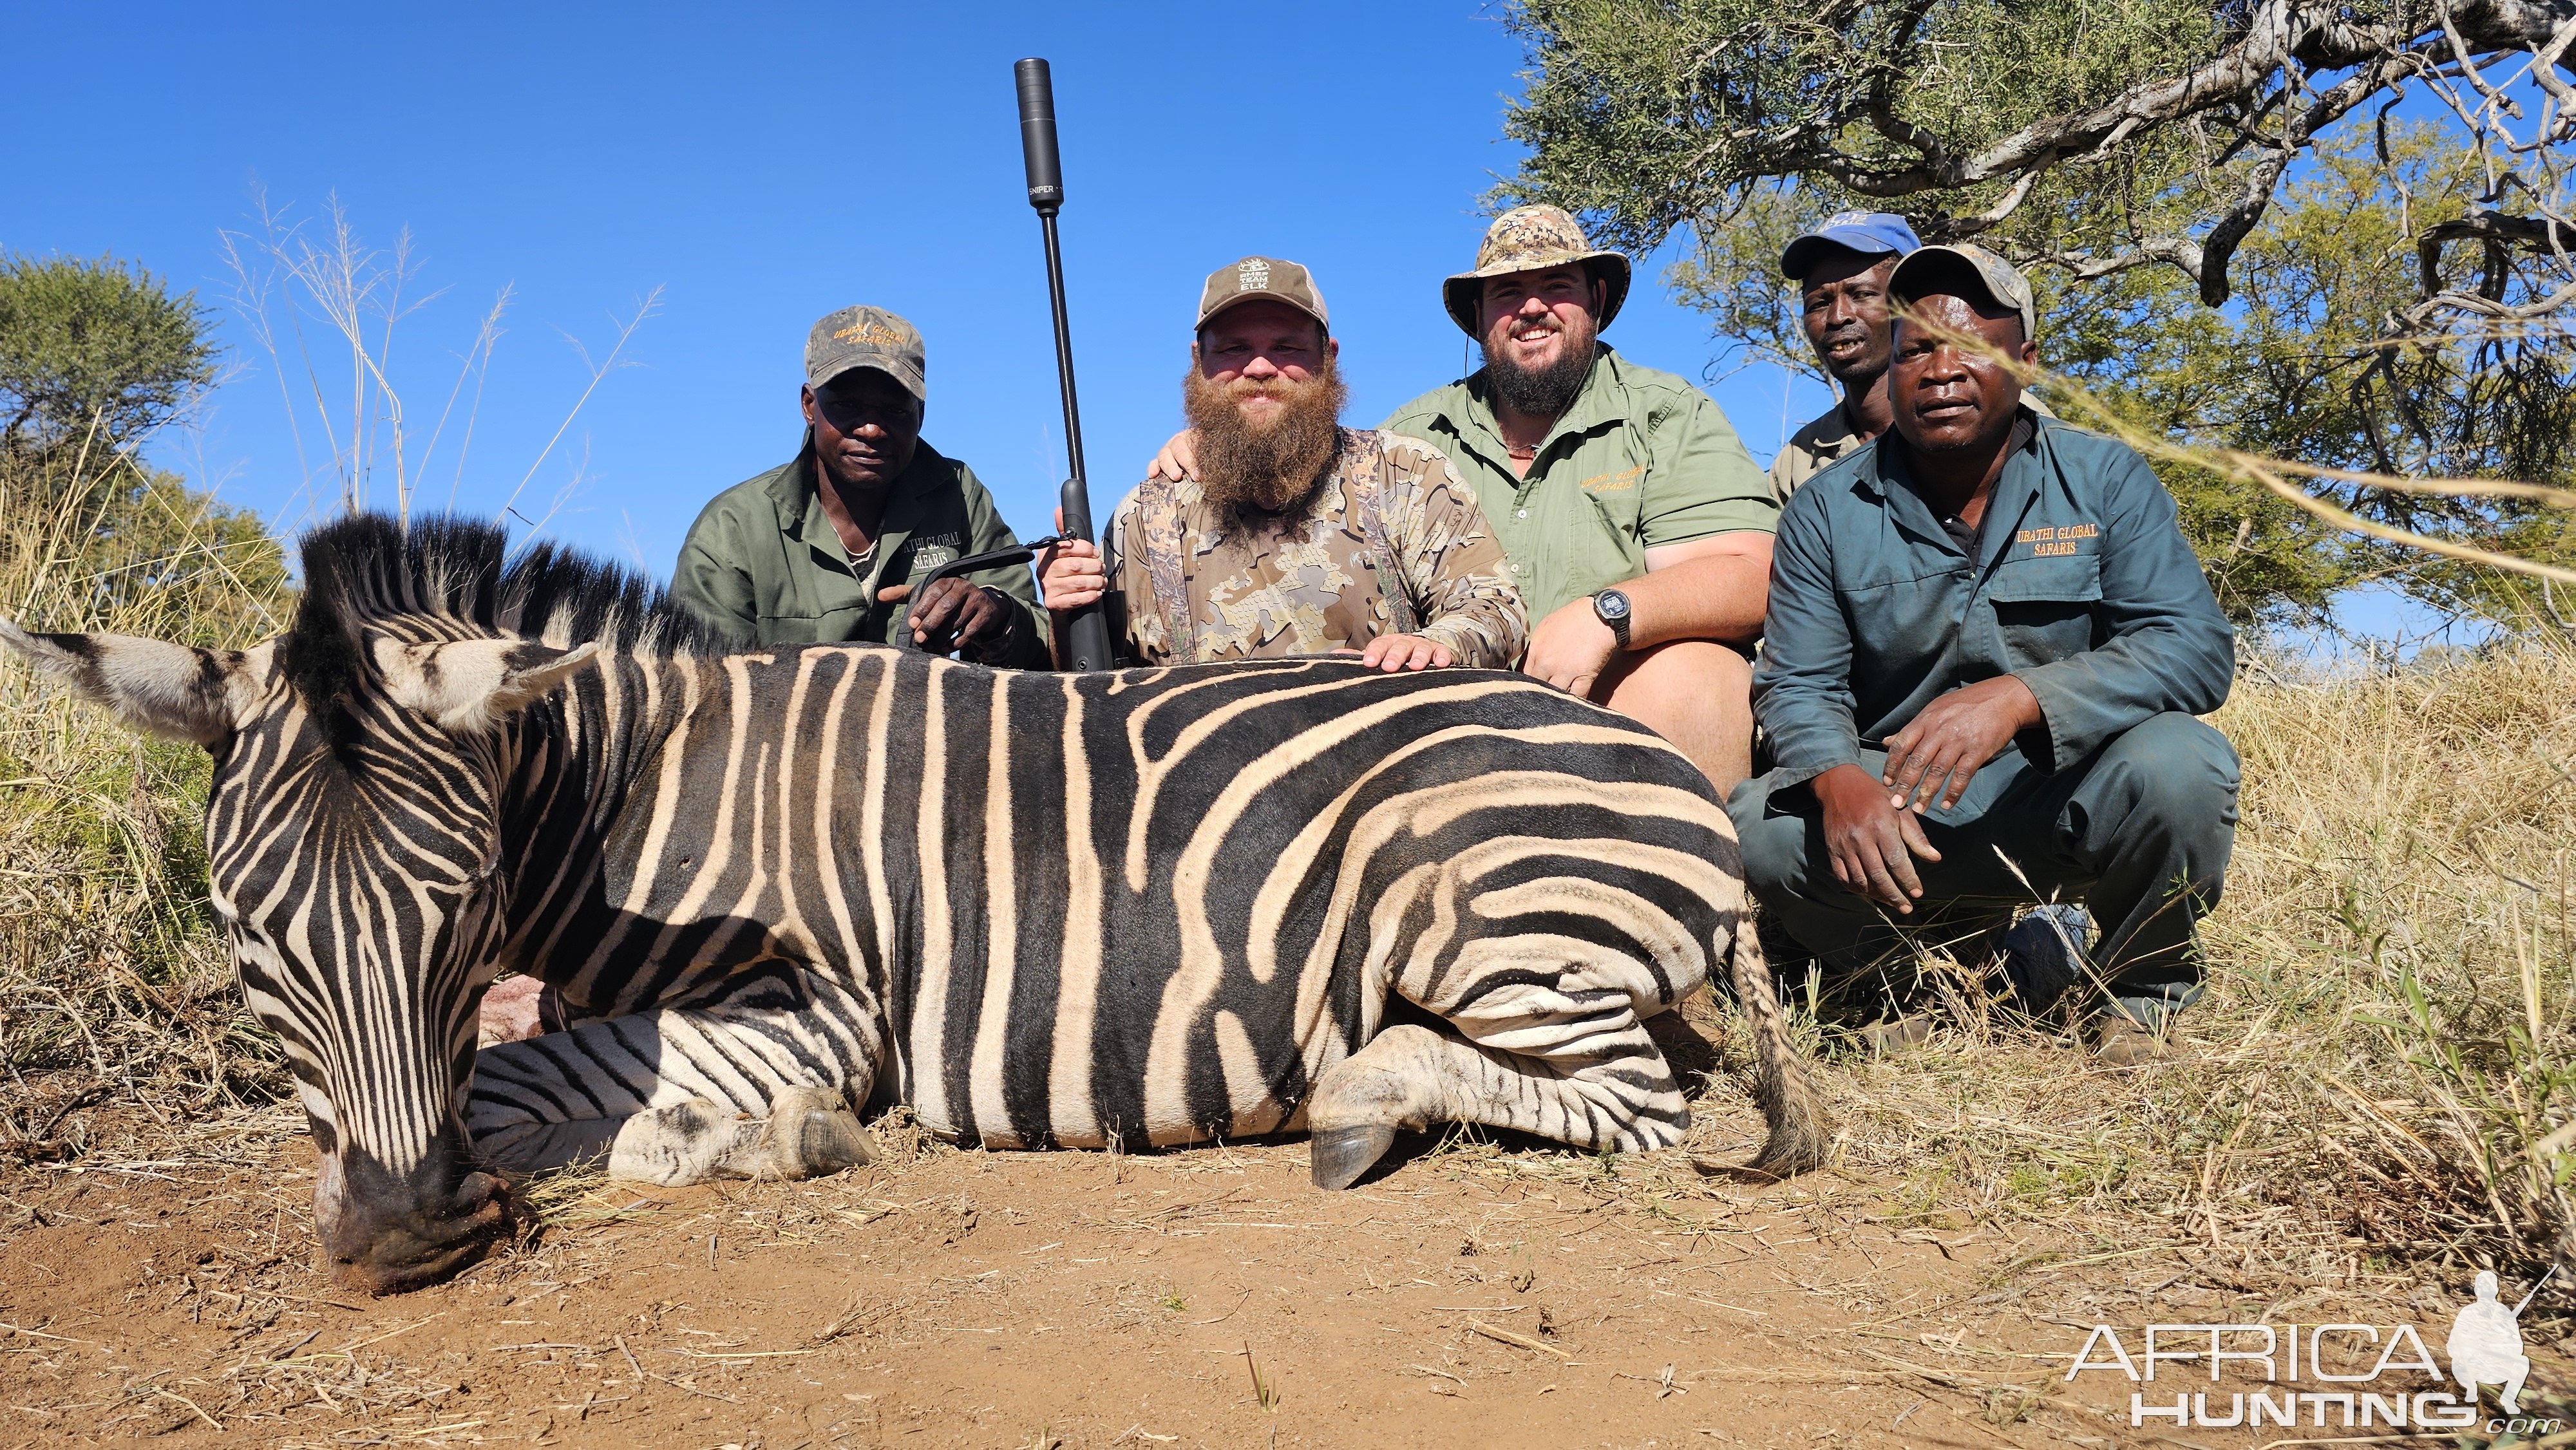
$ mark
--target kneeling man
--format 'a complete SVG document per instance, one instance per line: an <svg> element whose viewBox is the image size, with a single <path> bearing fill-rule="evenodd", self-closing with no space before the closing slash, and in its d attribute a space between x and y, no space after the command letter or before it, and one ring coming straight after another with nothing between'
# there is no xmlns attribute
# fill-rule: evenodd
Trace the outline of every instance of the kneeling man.
<svg viewBox="0 0 2576 1450"><path fill-rule="evenodd" d="M2101 924L2100 942L2004 962L2026 1009L2045 1012L2072 989L2102 1060L2120 1066L2158 1055L2172 1014L2199 994L2202 973L2194 925L2217 902L2237 820L2238 759L2226 739L2196 717L2222 704L2233 676L2233 635L2179 529L2175 504L2141 456L2123 445L2032 412L2003 357L2036 362L2031 291L2011 265L1978 247L1915 250L1893 272L1892 430L1825 469L1791 498L1780 520L1755 706L1778 763L1730 796L1751 887L1767 911L1832 970L1864 971L1900 949L1895 922L2000 928L2035 894L2083 899Z"/></svg>

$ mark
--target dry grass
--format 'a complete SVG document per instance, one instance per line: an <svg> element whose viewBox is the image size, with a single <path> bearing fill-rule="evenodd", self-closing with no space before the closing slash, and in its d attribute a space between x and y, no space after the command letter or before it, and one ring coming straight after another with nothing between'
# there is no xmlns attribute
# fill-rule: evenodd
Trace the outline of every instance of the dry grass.
<svg viewBox="0 0 2576 1450"><path fill-rule="evenodd" d="M201 822L210 766L205 751L139 739L14 663L0 668L0 1071L0 1161L70 1159L96 1148L91 1126L145 1119L168 1130L275 1096L284 1086L273 1049L242 1013L229 964L206 907ZM100 629L219 645L244 643L275 630L287 604L279 551L253 521L116 457L83 451L47 459L0 454L0 613L44 630Z"/></svg>
<svg viewBox="0 0 2576 1450"><path fill-rule="evenodd" d="M2301 678L2257 670L2218 718L2245 758L2244 816L2223 907L2206 925L2211 993L2181 1018L2182 1055L2138 1069L2092 1067L2066 1037L1978 1004L1955 959L1927 946L1923 966L1948 980L1942 1030L1924 1046L1875 1059L1834 1026L1803 1023L1839 1124L1837 1168L1772 1194L1772 1209L1802 1205L1941 1235L1985 1224L2058 1240L2015 1264L2014 1280L2182 1249L2194 1281L2295 1317L2305 1305L2357 1296L2408 1297L2430 1274L2461 1281L2486 1266L2524 1287L2576 1254L2568 1149L2576 1140L2576 975L2570 868L2576 842L2576 650L2535 642L2367 677ZM1697 1125L1681 1151L1618 1161L1499 1146L1473 1133L1454 1134L1433 1153L1450 1171L1566 1182L1684 1224L1742 1212L1743 1186L1692 1170L1743 1160L1755 1145L1759 1121L1742 1090L1751 1049L1737 1022L1700 998L1684 1014L1717 1045ZM2572 1327L2545 1299L2524 1320L2554 1338Z"/></svg>

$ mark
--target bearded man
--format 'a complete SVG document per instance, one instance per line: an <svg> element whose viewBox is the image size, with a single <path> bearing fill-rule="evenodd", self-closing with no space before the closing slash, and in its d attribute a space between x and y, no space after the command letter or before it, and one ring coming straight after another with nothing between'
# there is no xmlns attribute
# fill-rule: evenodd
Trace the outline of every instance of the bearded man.
<svg viewBox="0 0 2576 1450"><path fill-rule="evenodd" d="M1078 539L1046 551L1040 569L1044 600L1057 623L1058 660L1071 613L1107 596L1112 628L1133 664L1162 665L1355 651L1367 665L1391 672L1451 666L1509 668L1527 643L1527 614L1487 520L1440 450L1417 438L1339 427L1346 396L1325 305L1305 267L1257 255L1219 269L1205 281L1184 389L1185 411L1198 441L1196 478L1150 477L1119 504L1103 536L1106 552Z"/></svg>
<svg viewBox="0 0 2576 1450"><path fill-rule="evenodd" d="M1535 624L1522 670L1632 717L1682 749L1722 792L1750 774L1750 653L1762 627L1777 501L1717 404L1683 378L1635 364L1600 341L1631 285L1627 257L1591 247L1570 214L1549 205L1506 212L1486 233L1473 271L1446 279L1442 295L1451 320L1483 345L1484 368L1398 408L1383 426L1392 433L1429 440L1452 458L1490 517ZM1179 479L1205 463L1203 441L1184 433L1156 459L1155 476Z"/></svg>

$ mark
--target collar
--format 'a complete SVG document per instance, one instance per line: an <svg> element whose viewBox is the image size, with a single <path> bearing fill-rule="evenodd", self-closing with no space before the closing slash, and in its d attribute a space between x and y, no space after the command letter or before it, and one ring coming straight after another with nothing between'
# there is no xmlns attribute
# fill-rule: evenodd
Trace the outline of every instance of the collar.
<svg viewBox="0 0 2576 1450"><path fill-rule="evenodd" d="M1908 480L1910 476L1906 452L1896 429L1892 426L1875 438L1859 446L1873 450L1870 467L1861 470L1857 481L1861 487L1883 500L1888 482ZM2036 454L2047 422L2024 401L2017 405L2014 430L2028 429L2028 434L2009 450ZM1997 487L2001 489L2002 481L1999 477Z"/></svg>
<svg viewBox="0 0 2576 1450"><path fill-rule="evenodd" d="M817 465L812 428L809 424L795 459L770 475L765 486L775 508L782 533L822 550L845 564L853 564L846 547L823 509L815 475ZM943 459L925 440L917 441L914 457L891 486L877 533L877 559L884 559L886 538L896 533L908 531L913 502L930 489L934 472Z"/></svg>
<svg viewBox="0 0 2576 1450"><path fill-rule="evenodd" d="M1612 346L1598 342L1595 360L1575 398L1551 426L1536 452L1542 459L1561 437L1582 434L1627 417L1627 390L1619 385L1620 362ZM1509 458L1509 447L1501 435L1497 415L1491 399L1490 364L1461 381L1462 397L1456 413L1447 420L1462 439L1485 446L1496 459Z"/></svg>
<svg viewBox="0 0 2576 1450"><path fill-rule="evenodd" d="M2025 407L2018 409L2004 463L1980 521L1977 547L1972 562L1981 568L1993 565L2039 495L2039 474L2036 470L2012 466L2023 456L2036 457L2042 428L2039 418ZM1956 542L1921 492L1913 486L1903 449L1892 447L1877 455L1877 467L1863 472L1878 475L1869 481L1878 487L1882 503L1897 513L1899 525L1956 547Z"/></svg>

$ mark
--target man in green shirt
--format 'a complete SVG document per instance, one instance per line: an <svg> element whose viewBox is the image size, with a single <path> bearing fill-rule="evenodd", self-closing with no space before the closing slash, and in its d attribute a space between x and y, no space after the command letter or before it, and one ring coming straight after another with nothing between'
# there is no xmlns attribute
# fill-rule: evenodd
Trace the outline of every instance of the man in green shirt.
<svg viewBox="0 0 2576 1450"><path fill-rule="evenodd" d="M690 528L674 571L672 594L694 612L759 646L846 642L913 645L987 664L1043 669L1049 658L1031 574L1025 566L1006 566L942 580L915 599L915 586L940 566L959 558L1017 546L984 487L967 466L942 455L919 438L927 397L922 337L907 321L883 309L850 306L818 320L808 338L801 403L807 434L795 459L718 494Z"/></svg>
<svg viewBox="0 0 2576 1450"><path fill-rule="evenodd" d="M1478 496L1534 621L1523 671L1631 716L1682 748L1722 792L1750 774L1749 652L1762 627L1777 501L1720 409L1686 379L1630 362L1598 339L1627 296L1631 267L1620 253L1592 249L1571 216L1552 206L1512 210L1489 228L1474 271L1447 279L1443 297L1452 320L1483 345L1485 368L1396 409L1382 428L1434 443ZM1175 479L1193 470L1187 435L1168 445L1155 470Z"/></svg>

